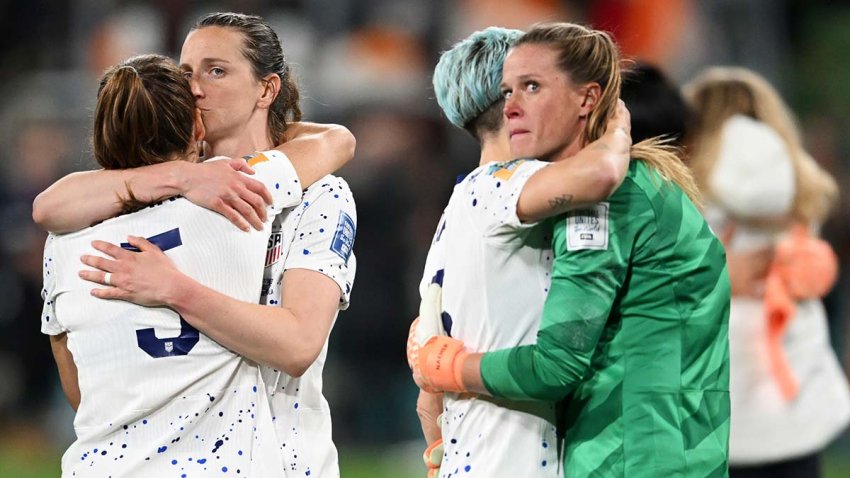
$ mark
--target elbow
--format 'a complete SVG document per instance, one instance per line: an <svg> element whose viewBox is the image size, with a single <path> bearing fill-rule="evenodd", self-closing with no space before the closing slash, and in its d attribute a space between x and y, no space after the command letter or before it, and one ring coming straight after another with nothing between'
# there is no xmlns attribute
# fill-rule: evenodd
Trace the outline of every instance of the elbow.
<svg viewBox="0 0 850 478"><path fill-rule="evenodd" d="M585 380L589 369L589 360L584 359L574 360L566 360L562 357L544 352L537 348L535 356L535 373L537 386L529 393L533 399L547 401L558 401L564 398L574 390L581 383Z"/></svg>
<svg viewBox="0 0 850 478"><path fill-rule="evenodd" d="M331 130L334 140L335 149L340 152L345 159L345 163L349 162L354 156L356 148L356 139L349 129L341 125L334 125Z"/></svg>
<svg viewBox="0 0 850 478"><path fill-rule="evenodd" d="M284 370L287 374L295 378L298 378L304 375L312 364L312 362L304 361L294 361L289 363L287 369Z"/></svg>
<svg viewBox="0 0 850 478"><path fill-rule="evenodd" d="M298 350L290 350L286 355L270 365L277 369L282 371L295 378L303 376L315 362L321 351L323 344L316 346L303 347Z"/></svg>
<svg viewBox="0 0 850 478"><path fill-rule="evenodd" d="M34 199L32 207L32 218L35 223L36 224L44 229L47 218L47 208L45 204L46 200L44 197L45 193L46 192L42 192Z"/></svg>

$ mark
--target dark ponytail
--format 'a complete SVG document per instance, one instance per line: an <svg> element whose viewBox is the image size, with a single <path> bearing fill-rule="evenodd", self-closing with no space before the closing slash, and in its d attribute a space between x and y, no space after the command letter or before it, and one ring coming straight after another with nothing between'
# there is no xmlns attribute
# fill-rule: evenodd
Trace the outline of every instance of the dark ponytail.
<svg viewBox="0 0 850 478"><path fill-rule="evenodd" d="M95 113L92 141L95 160L105 169L124 169L159 163L174 159L174 155L188 152L194 144L193 135L195 101L187 81L177 66L169 58L158 55L141 55L127 60L107 70L100 82Z"/></svg>

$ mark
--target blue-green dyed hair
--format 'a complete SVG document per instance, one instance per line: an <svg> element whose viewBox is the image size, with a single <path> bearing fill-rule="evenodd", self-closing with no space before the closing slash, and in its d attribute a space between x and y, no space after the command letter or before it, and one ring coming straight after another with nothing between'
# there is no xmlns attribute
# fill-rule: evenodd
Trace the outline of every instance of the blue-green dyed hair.
<svg viewBox="0 0 850 478"><path fill-rule="evenodd" d="M477 136L477 132L472 131L473 122L494 104L502 98L500 86L502 78L502 66L509 50L523 33L522 31L497 27L491 27L474 33L467 38L457 43L450 49L442 53L434 72L433 83L437 102L450 122L458 127L466 129Z"/></svg>

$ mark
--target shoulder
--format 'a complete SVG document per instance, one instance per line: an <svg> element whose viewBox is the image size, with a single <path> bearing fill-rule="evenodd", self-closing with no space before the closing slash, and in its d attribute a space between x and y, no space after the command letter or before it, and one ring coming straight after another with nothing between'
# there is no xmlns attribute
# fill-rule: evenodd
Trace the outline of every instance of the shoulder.
<svg viewBox="0 0 850 478"><path fill-rule="evenodd" d="M339 200L343 202L354 202L353 194L347 182L342 178L330 174L323 177L307 188L304 193L304 200L315 199L326 196L328 199Z"/></svg>
<svg viewBox="0 0 850 478"><path fill-rule="evenodd" d="M619 211L633 213L637 210L652 208L653 198L663 191L670 188L679 190L674 184L666 180L654 170L646 165L643 161L633 159L625 178L620 186L609 199L612 210L615 214Z"/></svg>
<svg viewBox="0 0 850 478"><path fill-rule="evenodd" d="M515 202L517 196L526 182L536 171L549 164L541 161L522 159L517 159L510 161L484 164L475 169L461 182L456 186L455 194L462 193L469 196L474 207L481 202L489 203L500 202Z"/></svg>
<svg viewBox="0 0 850 478"><path fill-rule="evenodd" d="M345 220L354 224L357 220L356 207L353 195L347 182L342 178L328 174L305 190L301 205L296 207L297 216L303 216L302 222L308 218L324 219L328 217L340 217L345 216Z"/></svg>
<svg viewBox="0 0 850 478"><path fill-rule="evenodd" d="M549 163L533 159L521 158L503 162L492 163L479 167L476 171L480 171L482 176L491 178L495 181L507 182L520 177L532 174L539 169L548 165Z"/></svg>

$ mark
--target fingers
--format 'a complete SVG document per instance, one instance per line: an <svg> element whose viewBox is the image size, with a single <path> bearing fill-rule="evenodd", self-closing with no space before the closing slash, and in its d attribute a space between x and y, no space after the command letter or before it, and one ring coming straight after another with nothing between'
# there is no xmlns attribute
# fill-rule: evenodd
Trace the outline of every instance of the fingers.
<svg viewBox="0 0 850 478"><path fill-rule="evenodd" d="M245 220L253 227L258 230L262 230L264 222L264 218L260 216L252 205L241 198L234 198L231 207ZM265 216L265 208L263 205L262 210L262 215Z"/></svg>
<svg viewBox="0 0 850 478"><path fill-rule="evenodd" d="M114 273L117 268L117 261L112 260L98 256L90 255L84 255L80 257L82 263L98 270L97 273L102 275L102 273L107 272ZM98 280L91 280L96 283ZM84 278L88 281L92 279ZM88 272L94 272L93 270ZM100 277L97 278L99 281Z"/></svg>
<svg viewBox="0 0 850 478"><path fill-rule="evenodd" d="M418 316L412 323L409 329L409 332L406 349L407 358L409 367L413 369L418 358L419 344L416 339L416 332L419 320Z"/></svg>
<svg viewBox="0 0 850 478"><path fill-rule="evenodd" d="M235 209L257 229L262 229L262 224L267 219L266 204L272 204L273 200L271 195L262 182L251 178L244 177L240 177L241 182L244 190L240 188L237 192L239 198L230 200L231 206ZM244 159L235 160L233 158L230 163L232 167L238 171L247 172L254 175L254 170L250 167Z"/></svg>
<svg viewBox="0 0 850 478"><path fill-rule="evenodd" d="M251 226L247 220L235 209L224 202L223 200L219 200L213 208L214 211L222 215L241 230L245 231L249 231Z"/></svg>
<svg viewBox="0 0 850 478"><path fill-rule="evenodd" d="M248 222L258 230L262 229L264 223L267 219L267 215L266 204L272 204L273 202L271 195L262 182L246 177L240 177L243 187L238 188L234 196L228 197L225 201L234 209Z"/></svg>
<svg viewBox="0 0 850 478"><path fill-rule="evenodd" d="M631 125L630 118L630 113L624 102L619 98L613 115L610 120L609 126L613 126L615 128L622 128L625 132L630 134Z"/></svg>
<svg viewBox="0 0 850 478"><path fill-rule="evenodd" d="M228 158L227 161L231 168L237 171L252 175L255 174L254 169L249 165L245 159L241 158Z"/></svg>
<svg viewBox="0 0 850 478"><path fill-rule="evenodd" d="M243 178L246 188L251 192L261 197L265 204L258 204L254 207L263 206L263 211L265 211L264 205L266 204L270 205L273 204L273 199L271 194L262 182L255 180L251 178Z"/></svg>
<svg viewBox="0 0 850 478"><path fill-rule="evenodd" d="M108 287L104 288L96 288L91 290L90 293L92 296L103 299L108 299L127 300L128 297L126 292L121 289L117 287Z"/></svg>
<svg viewBox="0 0 850 478"><path fill-rule="evenodd" d="M137 236L128 236L128 243L138 249L142 252L146 252L153 251L161 252L160 248L154 244L149 241L145 238Z"/></svg>
<svg viewBox="0 0 850 478"><path fill-rule="evenodd" d="M105 241L96 240L91 243L93 248L111 257L119 260L123 258L127 257L128 254L134 254L129 251L124 249L119 246Z"/></svg>
<svg viewBox="0 0 850 478"><path fill-rule="evenodd" d="M87 270L82 270L78 272L79 277L87 281L102 285L110 287L115 285L115 277L112 273L108 272ZM109 284L107 283L106 278L106 274L110 274Z"/></svg>

